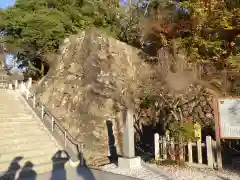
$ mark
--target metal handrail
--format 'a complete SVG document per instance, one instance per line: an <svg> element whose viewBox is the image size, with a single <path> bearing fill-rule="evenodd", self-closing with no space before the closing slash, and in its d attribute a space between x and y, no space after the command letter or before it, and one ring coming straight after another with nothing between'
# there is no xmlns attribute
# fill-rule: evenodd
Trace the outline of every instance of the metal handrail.
<svg viewBox="0 0 240 180"><path fill-rule="evenodd" d="M57 125L61 132L62 131L64 134L64 143L65 149L67 146L67 139L69 139L71 143L77 146L78 152L80 148L80 150L82 153L84 144L83 143L76 140L62 124L58 120L43 104L39 99L37 102L35 92L34 94L25 83L23 83L21 84L25 87L21 87L25 89L25 94L27 101L29 98L33 98L33 108L35 108L37 107L36 104L37 103L41 106L41 119L43 120L45 114L46 114L51 118L52 122L51 130L53 133L54 129L54 126Z"/></svg>

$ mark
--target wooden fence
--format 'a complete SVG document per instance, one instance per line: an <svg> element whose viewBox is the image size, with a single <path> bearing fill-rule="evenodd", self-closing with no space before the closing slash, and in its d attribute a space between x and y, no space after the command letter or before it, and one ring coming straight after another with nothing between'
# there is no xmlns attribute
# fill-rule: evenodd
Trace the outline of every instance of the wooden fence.
<svg viewBox="0 0 240 180"><path fill-rule="evenodd" d="M210 168L214 168L215 162L215 145L216 147L215 141L212 140L211 136L207 136L206 139L206 143L203 143L199 140L198 140L194 142L190 141L186 143L179 143L179 141L176 141L172 138L171 138L164 136L160 136L157 132L154 136L155 152L155 160L164 160L168 159L175 160L177 159L182 160L186 162L189 162L189 164L197 163L198 164L203 164L203 149L206 153L206 158L207 162L206 163ZM197 153L197 162L193 162L193 147L196 149ZM187 157L187 160L185 160L185 157Z"/></svg>

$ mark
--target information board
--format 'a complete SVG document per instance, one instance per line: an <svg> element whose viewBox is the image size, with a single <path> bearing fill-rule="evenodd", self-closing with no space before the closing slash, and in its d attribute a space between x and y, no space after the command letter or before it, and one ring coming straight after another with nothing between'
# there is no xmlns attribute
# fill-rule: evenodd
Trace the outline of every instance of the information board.
<svg viewBox="0 0 240 180"><path fill-rule="evenodd" d="M220 138L225 139L240 139L240 97L236 98L231 98L219 99L218 102L219 120Z"/></svg>

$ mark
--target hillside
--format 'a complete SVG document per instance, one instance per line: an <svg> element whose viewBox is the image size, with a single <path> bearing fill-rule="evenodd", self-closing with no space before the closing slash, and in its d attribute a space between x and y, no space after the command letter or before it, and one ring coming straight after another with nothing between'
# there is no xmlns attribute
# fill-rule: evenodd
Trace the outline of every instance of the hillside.
<svg viewBox="0 0 240 180"><path fill-rule="evenodd" d="M107 121L111 121L114 123L113 130L116 140L116 144L118 151L121 143L121 128L122 120L117 113L120 109L130 105L134 94L137 95L140 84L147 83L142 81L150 78L151 71L148 65L144 63L138 55L138 50L103 34L100 30L93 29L88 31L80 33L65 40L65 42L61 47L61 53L57 55L55 60L49 71L42 81L38 86L36 90L40 98L53 113L58 117L62 117L65 119L64 124L79 141L84 141L86 148L85 154L87 161L91 164L96 160L107 158L108 154L108 137L113 135L108 133L110 130L107 125Z"/></svg>
<svg viewBox="0 0 240 180"><path fill-rule="evenodd" d="M214 122L214 114L212 106L212 95L200 84L198 79L193 77L193 70L186 69L173 74L170 70L169 57L161 60L166 61L164 68L162 63L153 65L145 62L140 55L141 51L126 44L114 39L97 29L91 29L65 39L64 43L60 49L60 53L54 57L54 61L51 66L47 74L34 88L39 98L52 112L78 140L85 143L85 157L89 165L94 165L108 162L109 150L109 145L116 146L116 153L121 155L122 141L121 143L123 117L121 113L124 108L134 108L136 117L140 115L136 120L135 124L136 132L137 148L147 148L141 144L152 144L152 137L155 132L162 132L163 128L173 121L170 111L161 97L159 93L163 93L165 98L171 103L174 101L179 101L179 108L181 108L185 121L192 121L197 120L205 126L210 128ZM148 97L155 96L154 101L163 105L158 107L154 117L144 115L144 111L150 107L141 107L144 101L143 96ZM206 134L213 133L207 129ZM146 127L151 128L147 132ZM152 149L144 149L148 152Z"/></svg>

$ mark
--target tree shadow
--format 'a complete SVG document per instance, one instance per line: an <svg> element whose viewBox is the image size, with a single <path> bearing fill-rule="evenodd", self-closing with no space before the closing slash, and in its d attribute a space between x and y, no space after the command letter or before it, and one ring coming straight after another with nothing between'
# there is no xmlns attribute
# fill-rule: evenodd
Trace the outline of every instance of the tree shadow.
<svg viewBox="0 0 240 180"><path fill-rule="evenodd" d="M110 153L110 157L109 158L111 163L116 163L118 158L118 156L115 144L115 138L113 134L113 125L112 121L108 120L107 119L106 123L108 134L108 144Z"/></svg>
<svg viewBox="0 0 240 180"><path fill-rule="evenodd" d="M136 130L137 129L135 125L135 128L137 134L135 134L136 144L135 149L136 155L141 157L144 161L147 161L153 158L154 156L154 139L155 129L153 125L152 124L148 125L143 125L142 123L141 128L141 130Z"/></svg>

